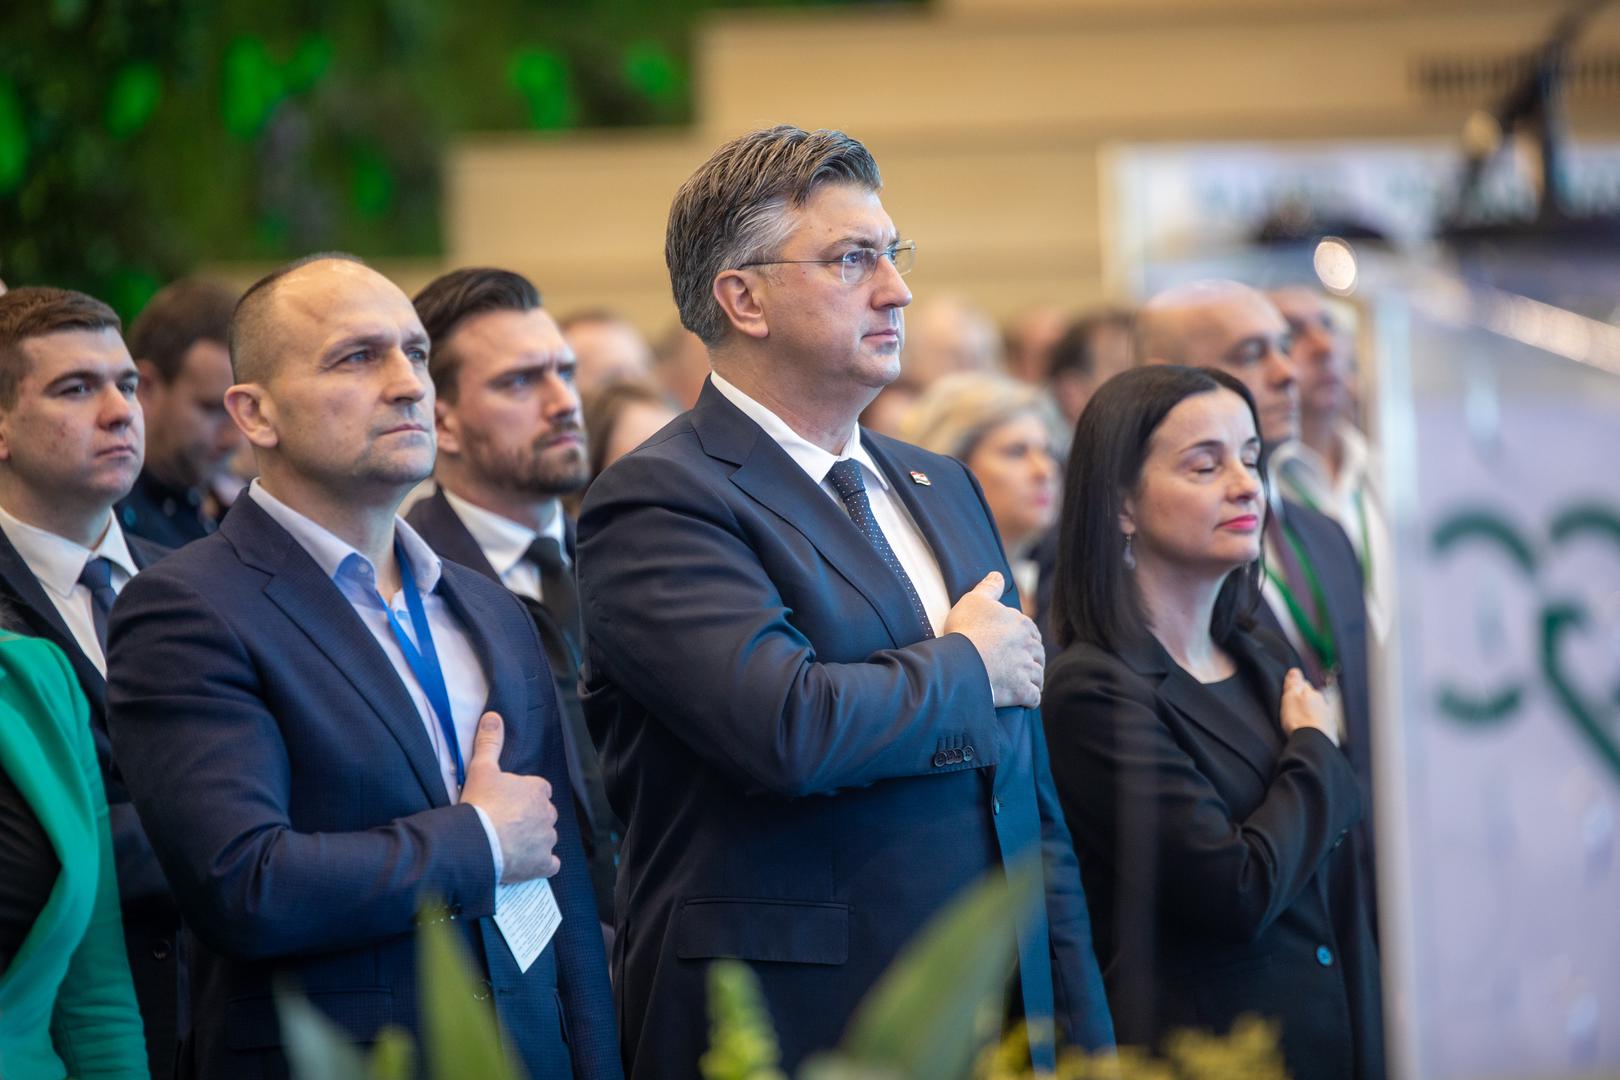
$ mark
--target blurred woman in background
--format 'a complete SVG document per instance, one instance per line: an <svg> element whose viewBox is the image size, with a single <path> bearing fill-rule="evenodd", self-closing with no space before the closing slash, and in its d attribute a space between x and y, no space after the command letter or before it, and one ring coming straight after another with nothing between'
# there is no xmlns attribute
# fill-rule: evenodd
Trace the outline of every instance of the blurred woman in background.
<svg viewBox="0 0 1620 1080"><path fill-rule="evenodd" d="M1157 1046L1168 1033L1191 1026L1223 1033L1245 1012L1278 1022L1287 1071L1296 1080L1382 1077L1384 1071L1377 953L1357 861L1343 838L1364 814L1356 776L1336 742L1328 709L1284 641L1253 628L1265 501L1255 405L1242 384L1221 372L1157 365L1123 373L1101 387L1077 424L1061 520L1054 623L1063 652L1048 666L1042 708L1054 776L1082 869L1097 947L1121 1044Z"/></svg>
<svg viewBox="0 0 1620 1080"><path fill-rule="evenodd" d="M57 1080L70 1075L81 1080L147 1078L147 1053L124 946L106 799L92 740L87 706L64 655L51 643L0 630L0 1076L10 1080Z"/></svg>
<svg viewBox="0 0 1620 1080"><path fill-rule="evenodd" d="M1003 543L1026 611L1032 617L1038 569L1029 554L1036 542L1056 521L1060 471L1054 449L1056 411L1038 389L1003 375L985 372L967 372L944 376L933 383L914 404L903 421L900 438L931 451L956 458L968 467L980 484Z"/></svg>

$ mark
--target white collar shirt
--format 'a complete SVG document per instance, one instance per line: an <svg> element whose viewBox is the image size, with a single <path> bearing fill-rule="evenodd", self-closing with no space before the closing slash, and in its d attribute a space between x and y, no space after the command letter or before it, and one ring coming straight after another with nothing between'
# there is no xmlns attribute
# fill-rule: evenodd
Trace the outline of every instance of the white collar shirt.
<svg viewBox="0 0 1620 1080"><path fill-rule="evenodd" d="M951 603L937 558L888 479L869 454L861 440L859 426L854 427L843 455L833 454L802 437L772 411L715 372L710 377L717 391L759 426L846 514L848 509L827 476L834 465L845 457L855 461L861 468L874 518L920 597L934 633L940 633Z"/></svg>
<svg viewBox="0 0 1620 1080"><path fill-rule="evenodd" d="M88 587L78 582L85 566L92 558L106 558L112 563L111 586L115 593L120 592L137 571L125 537L114 515L108 513L109 525L94 548L88 548L74 541L21 521L0 507L0 528L46 593L80 649L105 677L105 657L95 630L92 598Z"/></svg>
<svg viewBox="0 0 1620 1080"><path fill-rule="evenodd" d="M529 548L537 538L548 537L556 541L562 553L564 567L570 565L566 547L566 528L560 502L551 500L549 516L539 531L472 503L441 486L441 491L507 589L536 601L543 601L540 569L528 556Z"/></svg>

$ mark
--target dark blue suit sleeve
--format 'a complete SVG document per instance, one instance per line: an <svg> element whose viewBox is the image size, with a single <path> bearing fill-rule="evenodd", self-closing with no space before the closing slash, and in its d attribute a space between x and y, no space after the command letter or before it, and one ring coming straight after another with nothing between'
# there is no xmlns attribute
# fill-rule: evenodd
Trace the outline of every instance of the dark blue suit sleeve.
<svg viewBox="0 0 1620 1080"><path fill-rule="evenodd" d="M547 732L538 774L549 781L558 818L556 825L558 840L555 850L564 869L551 879L563 920L555 941L558 986L570 1034L569 1048L575 1080L620 1080L623 1075L616 1020L596 904L580 833L557 710L537 706L530 709L530 722L541 723L549 717L554 730ZM549 677L540 681L540 692L554 702L554 685ZM535 636L533 648L539 655L540 643Z"/></svg>
<svg viewBox="0 0 1620 1080"><path fill-rule="evenodd" d="M1092 941L1091 922L1073 841L1063 817L1051 772L1044 731L1037 713L1032 722L1037 805L1040 817L1042 850L1053 969L1055 1008L1063 1043L1093 1052L1115 1045L1114 1031L1099 964Z"/></svg>
<svg viewBox="0 0 1620 1080"><path fill-rule="evenodd" d="M439 896L470 919L493 913L494 867L487 837L471 805L436 808L397 819L384 826L352 832L300 832L289 817L290 760L275 717L268 711L257 668L229 624L194 587L156 568L135 577L120 596L110 625L109 712L115 757L188 923L212 949L244 960L353 948L412 931L421 900Z"/></svg>
<svg viewBox="0 0 1620 1080"><path fill-rule="evenodd" d="M856 663L826 663L792 622L783 598L721 496L707 489L708 477L661 458L632 454L598 481L580 528L579 575L593 663L602 675L667 724L693 751L749 791L795 796L822 794L893 778L931 774L942 736L956 735L981 748L994 748L996 719L986 670L972 643L957 633L877 652ZM994 765L993 751L986 750L978 765Z"/></svg>

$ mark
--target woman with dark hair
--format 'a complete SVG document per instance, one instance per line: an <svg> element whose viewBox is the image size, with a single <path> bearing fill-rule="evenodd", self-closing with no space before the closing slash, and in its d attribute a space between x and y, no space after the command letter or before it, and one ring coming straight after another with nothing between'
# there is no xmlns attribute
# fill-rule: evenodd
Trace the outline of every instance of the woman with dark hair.
<svg viewBox="0 0 1620 1080"><path fill-rule="evenodd" d="M1242 1013L1277 1022L1288 1073L1296 1080L1380 1077L1384 1070L1377 952L1352 847L1341 842L1363 814L1357 778L1337 745L1327 704L1301 673L1287 644L1253 626L1266 502L1255 404L1243 385L1223 372L1157 365L1124 372L1101 387L1078 420L1062 514L1053 621L1063 651L1048 667L1042 708L1053 773L1079 858L1120 1043L1153 1046L1180 1027L1226 1031Z"/></svg>
<svg viewBox="0 0 1620 1080"><path fill-rule="evenodd" d="M148 1076L146 1047L124 946L106 799L93 745L87 706L64 655L48 641L19 636L0 628L0 1076L8 1080L57 1080L70 1075L81 1080L143 1080Z"/></svg>

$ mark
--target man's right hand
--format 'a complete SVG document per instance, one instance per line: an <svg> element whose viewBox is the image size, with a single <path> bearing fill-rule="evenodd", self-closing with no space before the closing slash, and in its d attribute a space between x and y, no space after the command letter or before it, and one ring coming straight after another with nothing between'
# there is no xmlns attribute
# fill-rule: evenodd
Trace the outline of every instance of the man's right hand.
<svg viewBox="0 0 1620 1080"><path fill-rule="evenodd" d="M988 671L995 707L1015 706L1038 707L1042 691L1044 664L1044 648L1036 624L1018 610L1005 605L1000 601L1005 588L1002 574L993 571L957 602L948 612L942 633L960 633L971 641Z"/></svg>
<svg viewBox="0 0 1620 1080"><path fill-rule="evenodd" d="M503 772L498 761L504 742L504 724L496 712L486 712L480 719L462 793L462 801L478 807L487 814L500 842L504 884L512 884L557 874L561 862L555 854L557 812L551 801L552 787L546 779Z"/></svg>

